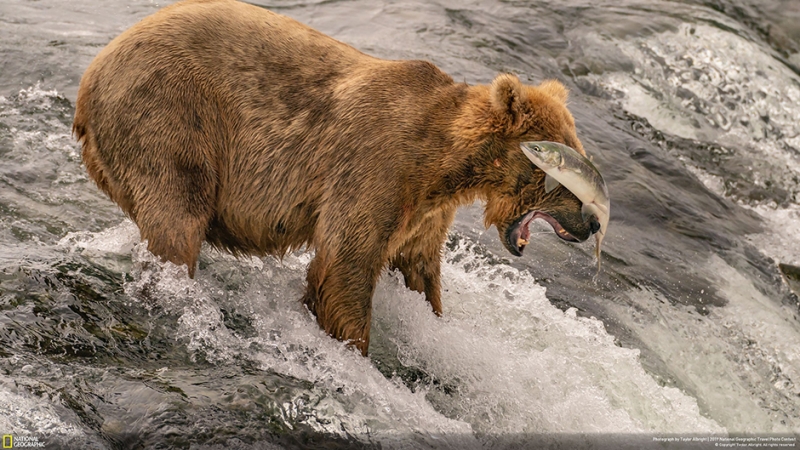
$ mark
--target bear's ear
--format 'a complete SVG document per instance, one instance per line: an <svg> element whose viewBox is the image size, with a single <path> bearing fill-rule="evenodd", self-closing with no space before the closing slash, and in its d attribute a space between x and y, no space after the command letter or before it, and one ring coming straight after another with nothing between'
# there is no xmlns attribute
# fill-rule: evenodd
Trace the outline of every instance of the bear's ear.
<svg viewBox="0 0 800 450"><path fill-rule="evenodd" d="M546 80L538 86L542 91L566 104L568 98L568 89L560 82L556 80Z"/></svg>
<svg viewBox="0 0 800 450"><path fill-rule="evenodd" d="M491 99L492 107L496 112L508 114L513 117L520 109L520 102L522 101L523 89L522 85L518 78L512 74L501 74L496 77L492 83L491 88Z"/></svg>

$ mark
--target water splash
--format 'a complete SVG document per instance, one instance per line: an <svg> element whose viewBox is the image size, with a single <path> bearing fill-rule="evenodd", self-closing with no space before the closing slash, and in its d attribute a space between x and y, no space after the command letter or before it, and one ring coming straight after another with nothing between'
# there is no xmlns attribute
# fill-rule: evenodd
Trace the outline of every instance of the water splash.
<svg viewBox="0 0 800 450"><path fill-rule="evenodd" d="M216 364L228 364L243 358L258 364L261 368L312 382L329 404L327 408L305 413L306 423L324 432L370 439L392 448L413 435L421 446L459 436L452 448L481 447L471 436L476 432L484 444L517 435L521 445L527 433L548 433L725 432L718 424L700 415L696 401L674 388L661 386L639 365L638 350L619 348L599 320L578 317L574 309L563 312L552 305L530 275L476 254L473 245L454 237L443 265L445 318L436 318L421 295L407 290L396 275L390 274L381 279L374 298L372 361L362 358L343 344L326 336L299 301L308 254L289 255L282 263L269 258L238 261L226 255L205 251L196 281L188 279L185 268L161 263L138 243L133 250L133 280L126 285L127 295L179 317L175 336L197 355ZM238 329L226 325L225 314L243 314L248 324ZM413 383L403 373L416 374Z"/></svg>

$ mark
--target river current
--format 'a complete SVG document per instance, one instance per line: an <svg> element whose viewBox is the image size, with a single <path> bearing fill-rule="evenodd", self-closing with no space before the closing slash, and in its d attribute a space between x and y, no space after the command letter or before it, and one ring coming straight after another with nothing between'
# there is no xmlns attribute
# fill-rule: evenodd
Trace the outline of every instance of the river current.
<svg viewBox="0 0 800 450"><path fill-rule="evenodd" d="M461 209L443 252L443 318L433 316L422 296L406 289L397 274L385 272L375 295L369 359L326 336L300 302L309 253L297 252L282 259L236 258L204 247L194 281L182 267L161 263L140 244L137 228L88 179L70 129L79 78L94 56L120 32L168 3L145 0L1 0L0 15L0 434L51 448L409 448L711 448L716 443L786 443L796 449L800 426L800 303L778 265L800 266L800 6L796 0L434 1L256 1L261 6L292 17L365 52L385 59L428 59L459 81L488 84L498 72L512 72L531 84L553 77L567 84L580 139L607 180L613 206L600 275L594 283L593 244L571 245L558 240L546 224L532 226L532 241L523 258L512 257L502 248L495 229L483 229L481 204Z"/></svg>

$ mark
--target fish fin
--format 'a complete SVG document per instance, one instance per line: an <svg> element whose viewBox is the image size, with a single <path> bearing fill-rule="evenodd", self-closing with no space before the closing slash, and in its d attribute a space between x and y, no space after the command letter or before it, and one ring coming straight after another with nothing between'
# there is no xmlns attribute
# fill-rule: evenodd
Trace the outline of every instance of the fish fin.
<svg viewBox="0 0 800 450"><path fill-rule="evenodd" d="M545 192L548 193L559 186L560 184L556 179L548 174L546 174L545 179Z"/></svg>
<svg viewBox="0 0 800 450"><path fill-rule="evenodd" d="M594 211L595 207L593 203L584 203L582 206L581 212L582 218L585 222L589 220L591 216L597 216Z"/></svg>

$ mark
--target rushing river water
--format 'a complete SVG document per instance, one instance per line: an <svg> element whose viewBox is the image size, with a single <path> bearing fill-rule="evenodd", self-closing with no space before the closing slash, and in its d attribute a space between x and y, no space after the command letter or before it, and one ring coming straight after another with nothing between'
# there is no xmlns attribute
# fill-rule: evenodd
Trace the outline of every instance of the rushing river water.
<svg viewBox="0 0 800 450"><path fill-rule="evenodd" d="M89 62L114 36L165 4L146 0L1 0L0 13L0 434L12 434L18 444L39 442L53 448L515 448L607 446L613 448L711 448L711 441L689 444L675 439L781 438L795 449L800 431L800 328L798 299L781 276L777 263L800 266L800 4L797 0L433 1L257 1L377 57L429 59L459 81L487 83L499 72L513 72L531 83L557 77L572 90L570 103L582 141L607 179L613 204L601 275L594 284L593 244L563 244L546 225L532 227L533 240L524 258L510 257L493 230L482 229L480 204L460 211L445 250L442 318L435 318L421 295L407 290L393 272L383 275L375 294L370 358L364 358L324 334L300 302L309 254L295 253L283 259L239 259L204 248L196 280L187 279L185 268L159 263L139 242L138 230L88 179L70 130L78 82Z"/></svg>

